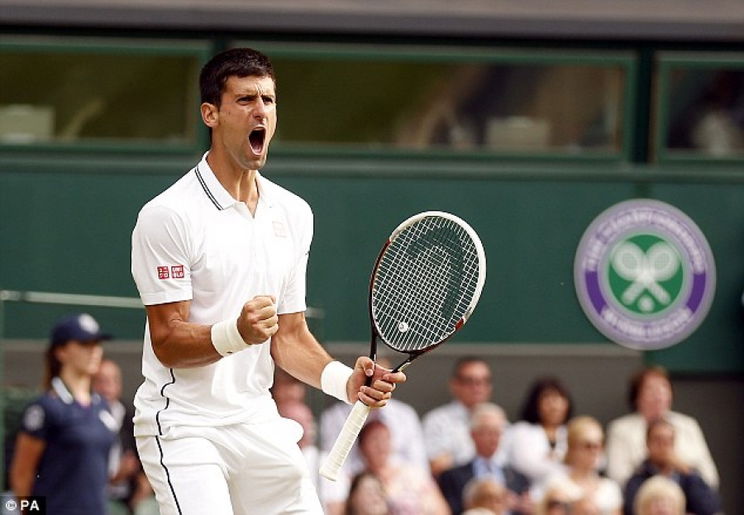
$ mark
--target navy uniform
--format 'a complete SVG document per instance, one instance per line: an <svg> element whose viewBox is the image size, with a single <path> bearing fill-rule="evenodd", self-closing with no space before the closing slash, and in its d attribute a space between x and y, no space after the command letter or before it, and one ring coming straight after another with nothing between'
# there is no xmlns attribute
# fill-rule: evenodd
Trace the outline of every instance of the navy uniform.
<svg viewBox="0 0 744 515"><path fill-rule="evenodd" d="M84 406L76 402L62 381L57 377L52 380L52 390L39 397L26 408L22 420L21 431L44 441L46 445L37 469L37 476L34 482L32 496L46 496L47 513L58 515L104 515L106 511L106 486L108 479L107 463L109 451L116 435L116 421L108 410L106 402L95 393L92 397L90 405Z"/></svg>

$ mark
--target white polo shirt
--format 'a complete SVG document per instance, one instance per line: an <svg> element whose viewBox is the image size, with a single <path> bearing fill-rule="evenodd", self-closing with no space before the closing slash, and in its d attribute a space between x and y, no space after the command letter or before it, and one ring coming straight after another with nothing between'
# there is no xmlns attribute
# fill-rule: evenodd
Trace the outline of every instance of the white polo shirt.
<svg viewBox="0 0 744 515"><path fill-rule="evenodd" d="M313 216L309 205L299 197L258 175L259 199L254 217L244 203L236 201L219 182L207 163L205 154L197 166L142 208L132 235L132 273L144 305L150 305L191 300L189 322L211 324L230 318L237 318L244 303L257 295L275 295L279 314L305 311L305 273L312 236ZM163 365L152 351L149 328L145 327L142 372L145 379L135 395L135 435L164 435L172 425L211 426L265 420L276 416L276 408L268 390L272 384L274 368L269 343L253 346L206 366L190 368L170 368Z"/></svg>

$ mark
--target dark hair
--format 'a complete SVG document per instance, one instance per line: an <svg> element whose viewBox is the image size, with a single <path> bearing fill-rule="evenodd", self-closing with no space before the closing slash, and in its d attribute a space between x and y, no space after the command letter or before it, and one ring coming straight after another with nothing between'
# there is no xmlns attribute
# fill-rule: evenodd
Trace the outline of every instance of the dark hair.
<svg viewBox="0 0 744 515"><path fill-rule="evenodd" d="M671 382L666 369L660 366L650 366L639 371L634 374L631 379L628 392L628 399L629 405L632 411L637 411L637 401L644 383L649 376L658 376L667 380L671 389Z"/></svg>
<svg viewBox="0 0 744 515"><path fill-rule="evenodd" d="M224 86L231 76L243 77L255 76L260 77L269 77L275 80L273 67L268 57L259 51L248 48L234 48L222 52L216 55L205 64L201 71L199 79L201 99L201 103L209 103L219 107Z"/></svg>
<svg viewBox="0 0 744 515"><path fill-rule="evenodd" d="M488 363L482 358L475 356L465 356L458 359L455 363L452 370L451 378L457 378L462 368L469 364L476 363L482 363L488 367Z"/></svg>
<svg viewBox="0 0 744 515"><path fill-rule="evenodd" d="M557 393L566 399L568 403L568 409L565 417L564 422L572 417L573 409L573 402L567 388L563 384L558 378L552 377L544 377L538 379L532 384L522 408L521 419L533 424L540 424L539 403L540 398L544 393L552 391Z"/></svg>
<svg viewBox="0 0 744 515"><path fill-rule="evenodd" d="M56 355L56 350L62 347L64 344L62 345L49 345L45 354L45 370L43 386L45 390L49 390L51 387L52 379L60 374L62 367L62 363Z"/></svg>
<svg viewBox="0 0 744 515"><path fill-rule="evenodd" d="M663 417L659 417L651 421L647 424L646 433L646 439L648 442L648 439L653 430L660 426L665 426L670 428L676 433L674 426L669 420Z"/></svg>

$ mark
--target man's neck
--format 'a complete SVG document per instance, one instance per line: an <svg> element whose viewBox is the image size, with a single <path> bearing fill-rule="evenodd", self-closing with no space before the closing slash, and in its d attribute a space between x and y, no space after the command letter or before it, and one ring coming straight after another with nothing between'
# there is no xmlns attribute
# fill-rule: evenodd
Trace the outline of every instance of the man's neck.
<svg viewBox="0 0 744 515"><path fill-rule="evenodd" d="M244 169L235 165L234 161L228 159L218 150L212 149L207 156L207 163L220 183L231 196L237 200L246 204L251 213L254 214L258 203L259 193L257 182L257 170Z"/></svg>

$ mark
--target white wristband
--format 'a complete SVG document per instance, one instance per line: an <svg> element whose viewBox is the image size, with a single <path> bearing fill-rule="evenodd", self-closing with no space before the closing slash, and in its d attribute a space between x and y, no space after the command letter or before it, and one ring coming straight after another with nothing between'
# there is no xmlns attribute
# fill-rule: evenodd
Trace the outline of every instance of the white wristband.
<svg viewBox="0 0 744 515"><path fill-rule="evenodd" d="M348 398L347 389L347 383L353 372L353 369L338 361L330 361L324 368L321 374L321 388L323 392L336 398L350 405L351 403Z"/></svg>
<svg viewBox="0 0 744 515"><path fill-rule="evenodd" d="M237 319L229 319L214 324L211 328L211 336L212 344L220 355L226 356L245 349L249 346L243 339L240 334L237 327Z"/></svg>

